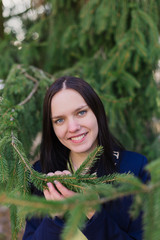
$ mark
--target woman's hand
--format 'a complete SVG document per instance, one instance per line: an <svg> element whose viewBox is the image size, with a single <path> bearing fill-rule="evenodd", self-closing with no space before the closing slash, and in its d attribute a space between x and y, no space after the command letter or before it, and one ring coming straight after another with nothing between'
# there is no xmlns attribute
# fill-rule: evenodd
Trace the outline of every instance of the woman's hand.
<svg viewBox="0 0 160 240"><path fill-rule="evenodd" d="M49 182L47 183L48 189L45 189L43 190L46 200L62 200L66 198L74 196L76 193L70 190L69 190L60 183L59 181L55 180L54 183L56 185L56 189L54 186L51 182ZM63 170L65 171L57 171L54 173L50 173L46 174L49 176L60 175L67 175L72 174L67 170ZM95 210L91 210L91 209L85 213L88 219L89 219L95 214ZM62 217L62 214L61 214L56 215ZM58 188L58 192L57 190Z"/></svg>
<svg viewBox="0 0 160 240"><path fill-rule="evenodd" d="M55 187L51 182L49 182L47 183L48 189L44 189L43 192L46 199L47 200L62 200L68 197L70 197L76 194L75 192L69 190L65 187L59 182L58 181L54 181L55 186L56 185L56 189ZM60 172L62 171L57 171L54 173L51 172L47 174L48 176L61 175L67 175L72 174L67 170L63 170L65 171ZM56 216L60 217L61 218L62 218L64 214L52 214L54 215L50 215L54 218ZM57 190L58 188L58 192Z"/></svg>
<svg viewBox="0 0 160 240"><path fill-rule="evenodd" d="M55 189L54 185L50 182L47 183L48 189L45 189L43 190L45 198L47 199L45 200L63 200L65 198L71 197L76 194L76 193L70 190L69 190L65 187L59 182L58 181L54 181L54 182L56 186L56 187ZM67 170L63 170L65 171L60 172L62 171L57 171L54 173L50 173L46 174L49 176L60 175L67 175L72 174ZM58 192L57 190L58 188Z"/></svg>

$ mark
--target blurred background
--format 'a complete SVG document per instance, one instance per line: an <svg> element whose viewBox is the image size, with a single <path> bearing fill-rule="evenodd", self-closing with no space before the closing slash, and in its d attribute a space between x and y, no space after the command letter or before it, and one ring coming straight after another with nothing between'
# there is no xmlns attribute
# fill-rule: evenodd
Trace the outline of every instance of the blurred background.
<svg viewBox="0 0 160 240"><path fill-rule="evenodd" d="M28 157L32 161L38 159L39 147L41 135L42 107L44 94L48 86L58 77L64 75L72 75L80 77L88 81L100 96L104 104L111 131L127 149L142 153L151 161L158 158L160 153L160 57L160 16L159 12L160 6L160 0L135 1L99 0L0 0L0 101L2 105L1 112L1 125L5 126L4 115L9 107L13 108L18 105L22 106L18 113L17 119L19 126L17 133ZM0 207L0 239L11 239L10 232L8 208ZM10 114L10 125L15 117ZM3 103L5 98L7 102Z"/></svg>

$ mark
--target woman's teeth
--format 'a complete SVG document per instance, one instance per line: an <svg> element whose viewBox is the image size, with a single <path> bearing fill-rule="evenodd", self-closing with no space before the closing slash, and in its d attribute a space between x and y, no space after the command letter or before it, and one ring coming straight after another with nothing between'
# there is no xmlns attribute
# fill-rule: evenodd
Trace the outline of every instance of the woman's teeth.
<svg viewBox="0 0 160 240"><path fill-rule="evenodd" d="M87 134L83 134L83 135L76 137L72 137L71 140L76 140L74 141L79 140L80 140Z"/></svg>

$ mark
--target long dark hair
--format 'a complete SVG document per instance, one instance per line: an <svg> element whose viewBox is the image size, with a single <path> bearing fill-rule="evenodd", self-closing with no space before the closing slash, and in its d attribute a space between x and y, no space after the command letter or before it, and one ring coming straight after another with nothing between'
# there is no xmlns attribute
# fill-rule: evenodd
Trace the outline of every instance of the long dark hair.
<svg viewBox="0 0 160 240"><path fill-rule="evenodd" d="M69 154L70 150L63 145L58 139L53 129L51 118L51 101L54 95L58 92L64 88L67 89L72 89L77 91L83 98L87 104L91 109L95 115L97 119L99 132L98 133L98 144L103 146L104 152L101 157L99 162L106 170L106 174L114 172L115 170L113 159L113 151L115 147L121 150L123 149L122 145L113 137L109 130L106 116L103 104L98 96L91 86L86 82L82 79L76 77L68 76L64 76L57 79L49 88L46 93L44 101L43 110L43 125L42 138L40 159L43 173L53 172L57 170L61 171L67 169L67 162L69 158Z"/></svg>

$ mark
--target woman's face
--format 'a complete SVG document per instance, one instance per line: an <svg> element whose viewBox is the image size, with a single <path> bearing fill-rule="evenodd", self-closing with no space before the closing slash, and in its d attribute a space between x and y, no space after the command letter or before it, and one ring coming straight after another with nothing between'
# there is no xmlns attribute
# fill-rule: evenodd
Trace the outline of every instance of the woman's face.
<svg viewBox="0 0 160 240"><path fill-rule="evenodd" d="M72 89L63 89L54 95L51 101L51 115L53 126L54 131L57 137L61 143L71 150L72 153L86 153L87 155L94 150L98 142L97 138L98 134L98 125L96 117L83 98L78 92Z"/></svg>

